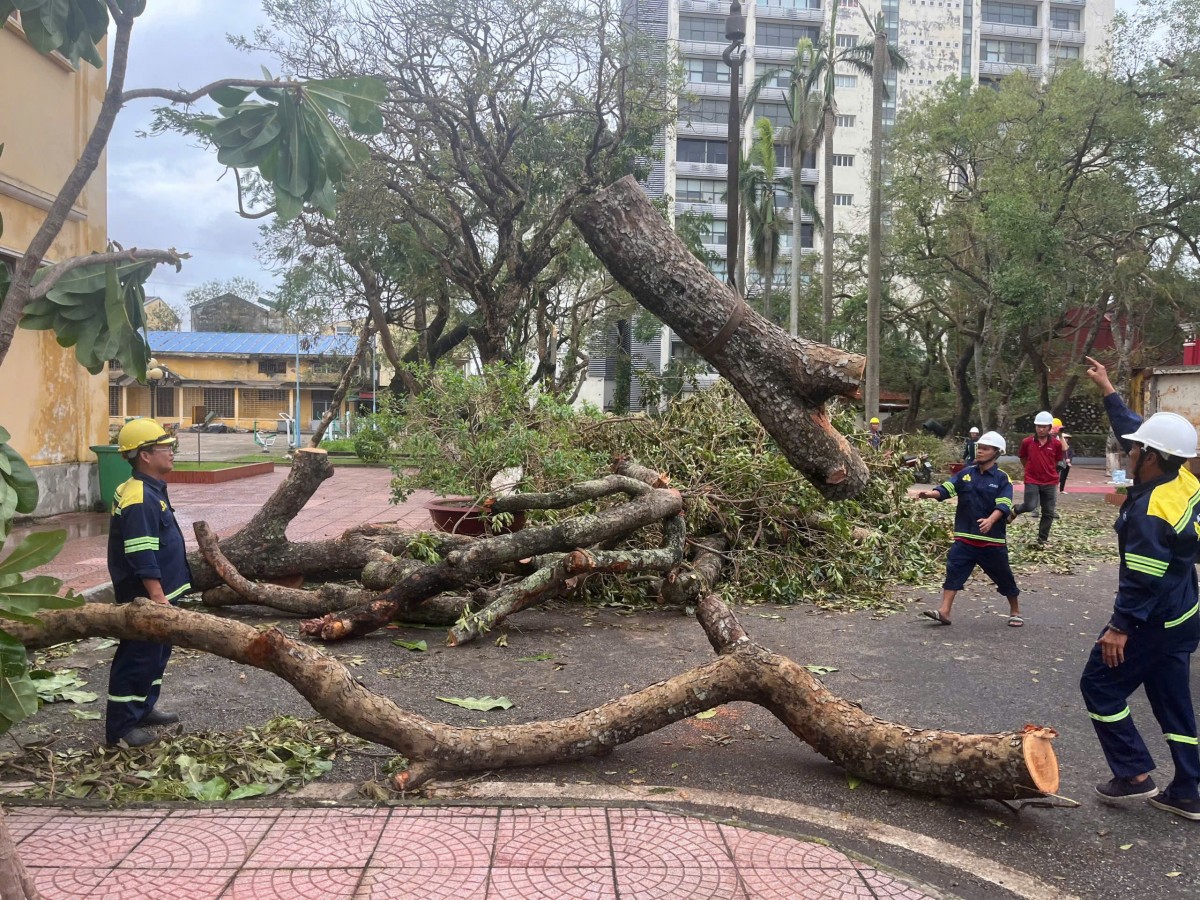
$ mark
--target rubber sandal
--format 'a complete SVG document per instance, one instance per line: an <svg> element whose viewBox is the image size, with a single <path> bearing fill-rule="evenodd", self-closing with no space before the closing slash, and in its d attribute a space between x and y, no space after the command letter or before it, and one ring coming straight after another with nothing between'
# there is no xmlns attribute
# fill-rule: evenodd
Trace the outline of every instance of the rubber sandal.
<svg viewBox="0 0 1200 900"><path fill-rule="evenodd" d="M922 615L935 621L938 625L949 626L953 623L937 610L924 610Z"/></svg>
<svg viewBox="0 0 1200 900"><path fill-rule="evenodd" d="M1023 618L1018 615L1013 615L1008 618L1008 627L1023 627L1024 623Z"/></svg>

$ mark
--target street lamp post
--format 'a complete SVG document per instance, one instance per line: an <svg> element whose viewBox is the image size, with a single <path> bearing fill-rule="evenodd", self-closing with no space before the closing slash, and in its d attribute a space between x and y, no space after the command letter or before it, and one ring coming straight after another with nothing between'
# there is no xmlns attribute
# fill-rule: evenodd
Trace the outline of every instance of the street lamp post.
<svg viewBox="0 0 1200 900"><path fill-rule="evenodd" d="M150 395L150 418L157 419L156 400L156 394L158 385L164 378L166 374L165 367L160 365L155 358L150 358L148 362L148 366L146 374Z"/></svg>
<svg viewBox="0 0 1200 900"><path fill-rule="evenodd" d="M746 34L745 19L740 1L732 0L726 21L725 36L730 43L723 53L722 58L730 70L730 96L728 122L727 177L727 258L726 262L728 283L737 291L736 281L739 233L739 171L741 144L740 71L744 58L743 42Z"/></svg>

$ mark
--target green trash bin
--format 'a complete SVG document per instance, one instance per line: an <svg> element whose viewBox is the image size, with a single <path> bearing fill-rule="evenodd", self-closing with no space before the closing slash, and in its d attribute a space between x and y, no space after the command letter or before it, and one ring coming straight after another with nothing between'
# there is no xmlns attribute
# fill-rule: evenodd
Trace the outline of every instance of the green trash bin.
<svg viewBox="0 0 1200 900"><path fill-rule="evenodd" d="M116 445L96 445L89 448L97 455L99 463L100 503L104 511L110 511L113 497L118 487L132 476L132 468L128 460L124 459Z"/></svg>

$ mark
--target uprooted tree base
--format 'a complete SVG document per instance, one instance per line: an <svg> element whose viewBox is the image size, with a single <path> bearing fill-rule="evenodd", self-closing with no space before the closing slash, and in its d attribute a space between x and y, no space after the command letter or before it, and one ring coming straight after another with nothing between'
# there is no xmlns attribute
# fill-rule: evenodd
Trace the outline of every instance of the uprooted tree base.
<svg viewBox="0 0 1200 900"><path fill-rule="evenodd" d="M690 563L682 499L665 474L620 459L613 474L548 494L517 495L493 500L493 511L562 510L587 502L586 511L546 525L482 539L403 534L390 527L363 526L325 543L291 544L285 537L286 525L331 471L323 451L298 452L293 472L245 529L220 544L201 522L196 528L204 559L196 560L195 573L211 604L259 603L305 615L325 604L358 604L302 623L303 633L329 641L366 633L402 614L404 618L457 619L447 638L452 645L472 640L505 618L598 572L653 574L663 595L696 605L696 615L718 657L713 661L565 719L491 728L459 728L430 721L363 687L341 663L273 628L262 631L228 619L141 602L41 613L42 628L23 627L19 635L31 647L99 635L173 643L263 669L286 679L321 715L352 734L393 749L410 762L392 781L397 790L410 790L431 779L594 756L692 715L729 702L748 701L768 709L796 736L854 775L878 783L946 797L1015 800L1053 794L1059 785L1051 729L1027 725L1023 731L980 735L917 729L878 719L829 691L800 665L754 643L711 589L721 573L725 536L710 534L692 542ZM305 589L249 580L242 569L279 582L298 575L357 574L364 587ZM656 534L656 548L622 549L620 544L640 529ZM446 597L446 590L473 588L469 597ZM426 561L402 556L419 544Z"/></svg>

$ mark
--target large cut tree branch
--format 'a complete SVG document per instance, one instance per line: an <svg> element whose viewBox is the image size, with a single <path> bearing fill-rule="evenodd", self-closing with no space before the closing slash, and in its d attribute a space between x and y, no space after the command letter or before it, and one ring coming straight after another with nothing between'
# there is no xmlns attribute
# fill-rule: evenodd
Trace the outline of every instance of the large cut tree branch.
<svg viewBox="0 0 1200 900"><path fill-rule="evenodd" d="M630 175L582 202L572 218L594 253L639 303L663 320L732 384L783 451L788 460L829 500L855 496L868 482L868 471L862 460L829 422L824 403L834 396L850 396L858 389L865 365L864 357L788 335L767 319L747 308L743 300L719 281L688 250Z"/></svg>
<svg viewBox="0 0 1200 900"><path fill-rule="evenodd" d="M40 626L12 625L9 629L30 648L95 636L152 641L200 650L274 673L289 682L321 715L348 732L391 748L413 762L393 780L403 790L433 777L574 760L596 755L704 710L735 701L754 702L772 711L792 732L853 774L880 784L950 797L1016 799L1057 791L1058 767L1050 744L1054 731L1027 726L1022 733L970 734L915 729L878 719L828 691L801 666L751 642L726 606L711 594L698 607L698 615L720 655L716 660L569 718L509 726L466 728L432 722L365 688L344 665L311 646L291 640L276 628L261 631L242 623L142 600L118 605L92 603L77 609L39 613Z"/></svg>

